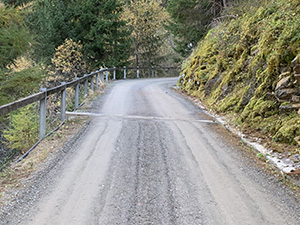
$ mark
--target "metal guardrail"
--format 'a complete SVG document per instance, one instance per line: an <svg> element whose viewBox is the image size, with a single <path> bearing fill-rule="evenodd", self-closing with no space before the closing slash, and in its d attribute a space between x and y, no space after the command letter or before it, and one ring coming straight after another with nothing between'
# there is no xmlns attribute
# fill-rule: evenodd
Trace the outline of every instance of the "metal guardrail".
<svg viewBox="0 0 300 225"><path fill-rule="evenodd" d="M180 68L174 67L127 67L122 67L104 68L91 73L83 75L82 77L78 77L74 80L70 82L62 82L61 85L51 88L47 89L45 88L41 88L39 93L34 94L13 102L0 106L0 116L4 115L26 106L32 103L39 101L39 138L38 142L33 145L29 150L15 161L16 164L29 155L30 152L46 137L50 135L61 127L65 123L66 117L66 110L67 106L66 104L67 88L74 88L75 92L75 110L81 106L79 101L80 85L84 84L84 95L87 96L89 92L89 87L93 92L95 88L98 89L100 85L109 80L109 72L113 71L112 72L114 81L116 78L116 71L119 70L123 71L123 79L127 79L127 70L136 70L136 77L139 78L140 76L140 70L148 70L152 78L155 74L155 70L167 70L170 77L170 71L174 69L177 70ZM60 106L61 108L60 117L61 123L53 130L46 135L46 122L47 104L47 100L48 96L60 93L60 102L61 102ZM5 165L2 165L1 170L3 169Z"/></svg>
<svg viewBox="0 0 300 225"><path fill-rule="evenodd" d="M122 78L126 79L127 70L136 70L136 77L139 78L141 69L152 71L152 78L154 75L155 69L167 69L169 74L171 69L179 69L176 67L127 67L123 67L117 68L117 67L101 69L81 77L77 77L74 81L68 82L62 82L61 85L49 89L41 88L39 93L34 94L16 101L0 106L0 116L4 115L35 102L40 101L39 112L40 115L39 120L39 136L40 140L44 138L46 133L46 113L47 97L54 94L59 93L61 94L61 121L64 121L66 117L66 89L72 87L75 89L75 108L79 108L79 86L84 83L84 94L88 95L89 86L92 91L94 91L94 88L98 89L100 85L104 83L104 72L105 74L105 81L108 82L109 76L109 71L113 71L113 79L116 80L116 70L123 70L124 77Z"/></svg>

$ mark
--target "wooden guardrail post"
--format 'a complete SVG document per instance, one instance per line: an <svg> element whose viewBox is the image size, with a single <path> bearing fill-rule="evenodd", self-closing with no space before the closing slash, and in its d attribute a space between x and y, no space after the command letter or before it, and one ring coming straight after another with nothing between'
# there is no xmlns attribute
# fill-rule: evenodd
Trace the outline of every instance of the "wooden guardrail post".
<svg viewBox="0 0 300 225"><path fill-rule="evenodd" d="M46 109L47 94L47 90L46 88L42 88L41 87L40 92L44 92L44 99L43 97L40 101L40 110L39 127L39 136L40 140L43 139L46 133L46 115L47 107Z"/></svg>
<svg viewBox="0 0 300 225"><path fill-rule="evenodd" d="M139 66L137 66L137 78L139 78Z"/></svg>
<svg viewBox="0 0 300 225"><path fill-rule="evenodd" d="M76 77L77 83L75 87L75 108L76 110L79 106L79 94L80 90L79 86L80 84L79 79L80 78Z"/></svg>
<svg viewBox="0 0 300 225"><path fill-rule="evenodd" d="M126 66L124 66L124 79L126 79Z"/></svg>
<svg viewBox="0 0 300 225"><path fill-rule="evenodd" d="M87 74L84 74L85 80L84 93L85 96L88 96L88 81Z"/></svg>
<svg viewBox="0 0 300 225"><path fill-rule="evenodd" d="M64 121L66 117L66 82L62 82L61 85L64 85L64 89L61 92L61 121Z"/></svg>
<svg viewBox="0 0 300 225"><path fill-rule="evenodd" d="M113 80L116 80L116 67L112 68L114 69L113 72Z"/></svg>

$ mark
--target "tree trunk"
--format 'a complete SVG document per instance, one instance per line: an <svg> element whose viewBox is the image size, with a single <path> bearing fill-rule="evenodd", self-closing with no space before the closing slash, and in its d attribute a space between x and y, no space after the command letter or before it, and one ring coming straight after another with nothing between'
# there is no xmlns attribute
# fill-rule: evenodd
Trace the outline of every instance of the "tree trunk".
<svg viewBox="0 0 300 225"><path fill-rule="evenodd" d="M135 54L134 52L135 56L135 62L136 66L135 64L136 67L139 66L139 43L137 43L132 39L135 50Z"/></svg>
<svg viewBox="0 0 300 225"><path fill-rule="evenodd" d="M136 60L135 58L136 63L136 67L139 66L139 55L137 51L135 52L135 56Z"/></svg>
<svg viewBox="0 0 300 225"><path fill-rule="evenodd" d="M148 67L151 68L152 67L152 63L150 62L152 62L151 58L153 57L152 54L152 50L151 52L152 48L152 43L148 49L148 55L147 59L148 63ZM149 69L149 74L148 74L150 78L151 74Z"/></svg>

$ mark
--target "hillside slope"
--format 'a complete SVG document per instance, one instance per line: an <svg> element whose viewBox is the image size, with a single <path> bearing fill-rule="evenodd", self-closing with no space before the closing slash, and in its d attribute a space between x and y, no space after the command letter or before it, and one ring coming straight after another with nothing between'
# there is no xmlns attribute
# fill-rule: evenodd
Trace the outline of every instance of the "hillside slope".
<svg viewBox="0 0 300 225"><path fill-rule="evenodd" d="M206 37L200 41L197 47L189 58L182 64L183 75L179 81L179 86L189 94L197 97L209 107L217 112L231 115L234 123L241 127L244 132L257 132L277 142L292 144L300 144L300 109L300 81L298 73L300 74L300 0L278 0L255 4L248 8L233 8L228 12L231 16L226 16L224 21L209 31Z"/></svg>

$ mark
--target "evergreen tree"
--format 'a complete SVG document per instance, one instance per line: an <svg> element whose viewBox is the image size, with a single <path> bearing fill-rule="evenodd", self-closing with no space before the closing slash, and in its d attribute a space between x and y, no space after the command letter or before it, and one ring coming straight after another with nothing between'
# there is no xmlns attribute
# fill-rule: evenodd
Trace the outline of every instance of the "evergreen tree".
<svg viewBox="0 0 300 225"><path fill-rule="evenodd" d="M17 6L21 6L27 4L27 3L33 1L31 0L3 0L3 1L6 5L15 6L13 7Z"/></svg>
<svg viewBox="0 0 300 225"><path fill-rule="evenodd" d="M125 24L120 18L123 8L118 0L75 0L71 1L67 0L37 0L34 5L33 11L29 19L32 30L37 38L38 43L37 48L37 58L46 58L49 62L55 52L55 48L61 45L68 38L77 42L80 41L83 45L83 57L93 66L97 67L106 63L106 66L116 66L123 65L128 58L128 48L130 44L128 37L130 33Z"/></svg>
<svg viewBox="0 0 300 225"><path fill-rule="evenodd" d="M169 24L168 28L172 33L175 37L175 43L176 45L175 50L183 56L189 55L196 45L199 40L204 36L209 26L214 18L220 16L221 11L228 6L228 0L168 0L167 5L167 9L173 21Z"/></svg>
<svg viewBox="0 0 300 225"><path fill-rule="evenodd" d="M0 7L0 67L4 68L7 65L13 62L16 58L24 53L30 49L30 42L32 42L31 36L28 30L24 24L24 14L17 9L13 8Z"/></svg>
<svg viewBox="0 0 300 225"><path fill-rule="evenodd" d="M81 41L84 47L84 55L94 68L95 67L104 66L121 66L126 62L129 56L129 50L130 44L129 37L130 33L125 22L120 17L123 9L121 3L117 0L78 0L73 3L71 27L72 28L70 37L76 41Z"/></svg>
<svg viewBox="0 0 300 225"><path fill-rule="evenodd" d="M156 65L161 57L159 53L164 43L167 38L168 33L166 31L164 26L167 24L169 17L164 8L158 2L154 0L136 1L130 1L126 1L126 3L124 15L123 15L132 31L131 36L132 43L134 50L135 66L144 65L150 67Z"/></svg>
<svg viewBox="0 0 300 225"><path fill-rule="evenodd" d="M38 44L35 46L36 58L39 59L47 59L49 63L50 60L55 52L55 48L62 44L69 35L69 25L68 27L69 16L68 9L69 11L68 1L56 0L38 0L35 1L32 9L32 13L30 14L29 19L30 26L32 33L36 36L36 40Z"/></svg>

